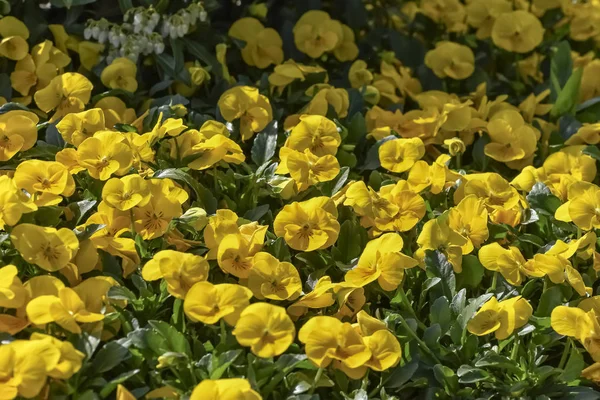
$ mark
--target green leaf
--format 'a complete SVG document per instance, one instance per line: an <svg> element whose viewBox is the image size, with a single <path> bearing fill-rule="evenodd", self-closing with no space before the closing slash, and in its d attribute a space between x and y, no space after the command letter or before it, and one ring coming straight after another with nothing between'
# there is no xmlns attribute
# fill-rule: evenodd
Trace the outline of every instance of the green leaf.
<svg viewBox="0 0 600 400"><path fill-rule="evenodd" d="M466 287L471 288L477 288L481 282L484 275L484 268L477 257L471 254L462 257L462 271L460 274L456 275L457 287L462 288Z"/></svg>
<svg viewBox="0 0 600 400"><path fill-rule="evenodd" d="M558 306L562 304L563 295L561 290L559 286L553 286L544 291L541 296L538 306L535 312L535 317L549 317L553 309Z"/></svg>
<svg viewBox="0 0 600 400"><path fill-rule="evenodd" d="M459 378L459 382L469 384L478 382L486 380L489 378L489 373L482 369L473 367L468 365L461 365L458 370L457 374Z"/></svg>
<svg viewBox="0 0 600 400"><path fill-rule="evenodd" d="M200 41L192 40L188 38L182 38L183 42L187 51L195 57L202 61L207 65L211 67L212 72L222 76L222 68L216 57L201 44L200 45Z"/></svg>
<svg viewBox="0 0 600 400"><path fill-rule="evenodd" d="M183 41L180 39L170 38L171 48L173 52L174 60L174 64L173 68L176 75L174 76L178 76L183 73L184 67L184 60ZM188 85L192 84L191 83L191 78L187 73L188 82L183 81Z"/></svg>
<svg viewBox="0 0 600 400"><path fill-rule="evenodd" d="M133 132L138 133L136 128L133 126L128 124L118 123L114 125L114 129L115 129L121 132Z"/></svg>
<svg viewBox="0 0 600 400"><path fill-rule="evenodd" d="M184 335L175 328L167 323L162 321L152 320L148 321L148 323L157 333L165 339L167 345L169 350L173 352L184 354L191 356L192 352L189 343Z"/></svg>
<svg viewBox="0 0 600 400"><path fill-rule="evenodd" d="M363 228L354 220L345 220L342 224L340 228L339 238L335 247L338 249L342 257L342 261L349 264L352 260L360 255L362 250L362 238L365 237Z"/></svg>
<svg viewBox="0 0 600 400"><path fill-rule="evenodd" d="M215 360L213 360L213 368L210 373L210 379L220 379L225 372L238 356L242 354L243 350L231 350L222 354Z"/></svg>
<svg viewBox="0 0 600 400"><path fill-rule="evenodd" d="M130 357L129 349L116 341L111 341L103 346L98 352L91 363L92 368L96 374L98 374L109 371Z"/></svg>
<svg viewBox="0 0 600 400"><path fill-rule="evenodd" d="M573 64L570 45L568 41L564 40L556 44L556 46L552 47L553 54L551 58L551 78L552 100L555 100L560 92L560 90L566 83L572 73Z"/></svg>
<svg viewBox="0 0 600 400"><path fill-rule="evenodd" d="M194 192L198 201L199 201L204 209L210 214L215 214L217 207L217 201L213 194L198 181L188 174L180 169L174 168L167 169L156 171L153 176L155 178L169 178L185 184L189 186Z"/></svg>
<svg viewBox="0 0 600 400"><path fill-rule="evenodd" d="M277 148L278 126L276 119L268 124L266 128L255 136L251 152L251 158L257 166L261 166L270 160L275 154Z"/></svg>
<svg viewBox="0 0 600 400"><path fill-rule="evenodd" d="M553 195L549 188L543 182L536 182L526 197L530 207L536 210L540 214L554 216L556 210L562 203L559 198Z"/></svg>
<svg viewBox="0 0 600 400"><path fill-rule="evenodd" d="M155 56L156 61L159 67L169 76L173 78L177 79L181 81L187 85L191 85L191 79L189 73L185 68L179 71L175 68L178 68L177 62L174 57L164 52L160 54Z"/></svg>
<svg viewBox="0 0 600 400"><path fill-rule="evenodd" d="M364 117L362 113L358 112L352 118L347 128L348 132L348 136L346 138L345 143L356 144L361 139L366 136L367 132L366 122Z"/></svg>
<svg viewBox="0 0 600 400"><path fill-rule="evenodd" d="M589 145L583 149L582 153L587 155L595 159L595 160L600 161L600 149L595 145Z"/></svg>
<svg viewBox="0 0 600 400"><path fill-rule="evenodd" d="M435 300L431 306L430 311L430 320L432 324L439 324L442 332L446 332L449 327L451 322L452 316L448 299L445 297L440 297Z"/></svg>
<svg viewBox="0 0 600 400"><path fill-rule="evenodd" d="M349 167L342 167L337 176L333 180L326 182L321 185L321 192L325 195L329 197L333 196L341 190L347 182L350 171Z"/></svg>
<svg viewBox="0 0 600 400"><path fill-rule="evenodd" d="M244 214L243 218L248 220L251 221L258 221L268 212L270 207L269 204L262 204L253 209L248 211Z"/></svg>
<svg viewBox="0 0 600 400"><path fill-rule="evenodd" d="M575 114L575 108L578 102L579 94L583 72L583 68L578 68L573 73L558 95L556 100L550 113L552 117L556 118L565 114Z"/></svg>
<svg viewBox="0 0 600 400"><path fill-rule="evenodd" d="M442 288L442 293L447 299L451 300L456 292L456 278L452 266L448 261L445 255L441 252L437 250L426 250L425 260L427 275L430 277L437 277L441 279L440 284Z"/></svg>
<svg viewBox="0 0 600 400"><path fill-rule="evenodd" d="M560 377L563 380L567 382L571 382L576 380L581 376L581 372L585 366L584 357L576 347L572 347L571 350L568 361L565 367L563 372Z"/></svg>
<svg viewBox="0 0 600 400"><path fill-rule="evenodd" d="M391 389L401 387L411 379L418 368L419 362L418 358L413 357L413 359L405 365L396 367L392 372L387 381L385 387Z"/></svg>

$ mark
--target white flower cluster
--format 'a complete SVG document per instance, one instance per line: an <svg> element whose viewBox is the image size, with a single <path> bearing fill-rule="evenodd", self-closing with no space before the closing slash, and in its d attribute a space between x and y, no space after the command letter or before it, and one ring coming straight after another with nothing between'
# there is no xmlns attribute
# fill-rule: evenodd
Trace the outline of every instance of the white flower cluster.
<svg viewBox="0 0 600 400"><path fill-rule="evenodd" d="M147 8L141 7L136 7L127 11L124 16L124 22L120 24L112 23L103 18L99 20L88 20L84 32L85 40L93 39L102 44L108 44L107 64L118 57L126 57L136 62L140 55L160 54L165 50L164 37L178 38L185 36L198 21L202 22L206 21L207 15L200 2L192 2L187 8L181 9L171 16L162 16L151 6Z"/></svg>
<svg viewBox="0 0 600 400"><path fill-rule="evenodd" d="M203 22L207 19L207 14L199 3L192 3L185 9L181 9L176 13L164 19L161 31L163 37L167 37L176 38L185 36L188 32L191 26L195 25L198 21Z"/></svg>

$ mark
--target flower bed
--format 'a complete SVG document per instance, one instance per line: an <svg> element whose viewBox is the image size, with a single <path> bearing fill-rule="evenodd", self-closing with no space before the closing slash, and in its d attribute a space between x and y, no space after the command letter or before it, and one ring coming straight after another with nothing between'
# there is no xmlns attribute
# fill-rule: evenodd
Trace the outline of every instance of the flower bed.
<svg viewBox="0 0 600 400"><path fill-rule="evenodd" d="M0 252L0 398L95 399L400 399L600 399L600 313L599 270L600 191L597 174L600 136L600 3L556 0L286 1L142 1L53 0L46 4L0 0Z"/></svg>

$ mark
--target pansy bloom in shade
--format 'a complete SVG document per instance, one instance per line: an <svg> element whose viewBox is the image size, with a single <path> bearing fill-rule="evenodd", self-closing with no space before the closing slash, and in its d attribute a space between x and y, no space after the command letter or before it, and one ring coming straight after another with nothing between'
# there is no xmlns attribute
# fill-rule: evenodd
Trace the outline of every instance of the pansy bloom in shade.
<svg viewBox="0 0 600 400"><path fill-rule="evenodd" d="M332 51L344 40L344 33L342 25L339 21L331 19L328 13L318 10L311 10L302 15L294 27L294 40L297 48L302 52L313 58L318 58L326 52Z"/></svg>
<svg viewBox="0 0 600 400"><path fill-rule="evenodd" d="M122 89L131 92L136 92L138 85L136 78L137 70L136 64L127 58L122 57L116 59L102 71L101 78L102 82L107 88L114 89Z"/></svg>
<svg viewBox="0 0 600 400"><path fill-rule="evenodd" d="M244 62L249 65L263 69L272 64L282 64L284 56L282 47L283 43L279 34L275 29L269 28L265 28L261 22L255 18L250 17L246 17L237 20L231 26L228 33L230 37L246 42L244 47L241 51Z"/></svg>
<svg viewBox="0 0 600 400"><path fill-rule="evenodd" d="M544 34L544 29L540 21L535 15L523 10L518 10L510 12L504 13L496 17L491 34L492 40L495 45L507 51L519 53L526 53L533 50L542 42Z"/></svg>
<svg viewBox="0 0 600 400"><path fill-rule="evenodd" d="M228 90L222 94L218 102L219 110L224 119L231 122L239 119L241 136L243 141L250 139L256 132L262 131L273 118L272 108L267 97L260 94L257 88L246 86L237 86Z"/></svg>
<svg viewBox="0 0 600 400"><path fill-rule="evenodd" d="M466 46L451 42L444 41L436 43L436 48L426 53L425 60L425 64L432 69L436 76L443 78L449 77L458 80L466 79L473 74L475 67L475 57L471 49Z"/></svg>

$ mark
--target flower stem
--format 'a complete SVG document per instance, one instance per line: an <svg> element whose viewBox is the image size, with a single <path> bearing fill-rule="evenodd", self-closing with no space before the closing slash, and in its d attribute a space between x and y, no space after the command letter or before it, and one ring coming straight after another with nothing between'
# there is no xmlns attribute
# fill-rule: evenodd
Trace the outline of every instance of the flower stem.
<svg viewBox="0 0 600 400"><path fill-rule="evenodd" d="M433 352L427 345L426 343L422 341L407 323L405 319L399 314L397 314L397 315L401 322L405 327L412 339L416 341L419 346L424 351L438 364L441 364L440 360L437 357Z"/></svg>
<svg viewBox="0 0 600 400"><path fill-rule="evenodd" d="M324 367L320 367L317 372L313 381L313 383L309 391L309 394L313 394L321 377L324 370Z"/></svg>
<svg viewBox="0 0 600 400"><path fill-rule="evenodd" d="M572 339L568 338L561 357L558 367L560 369L564 369L564 367L567 361L568 356L570 352L571 344L571 340Z"/></svg>

